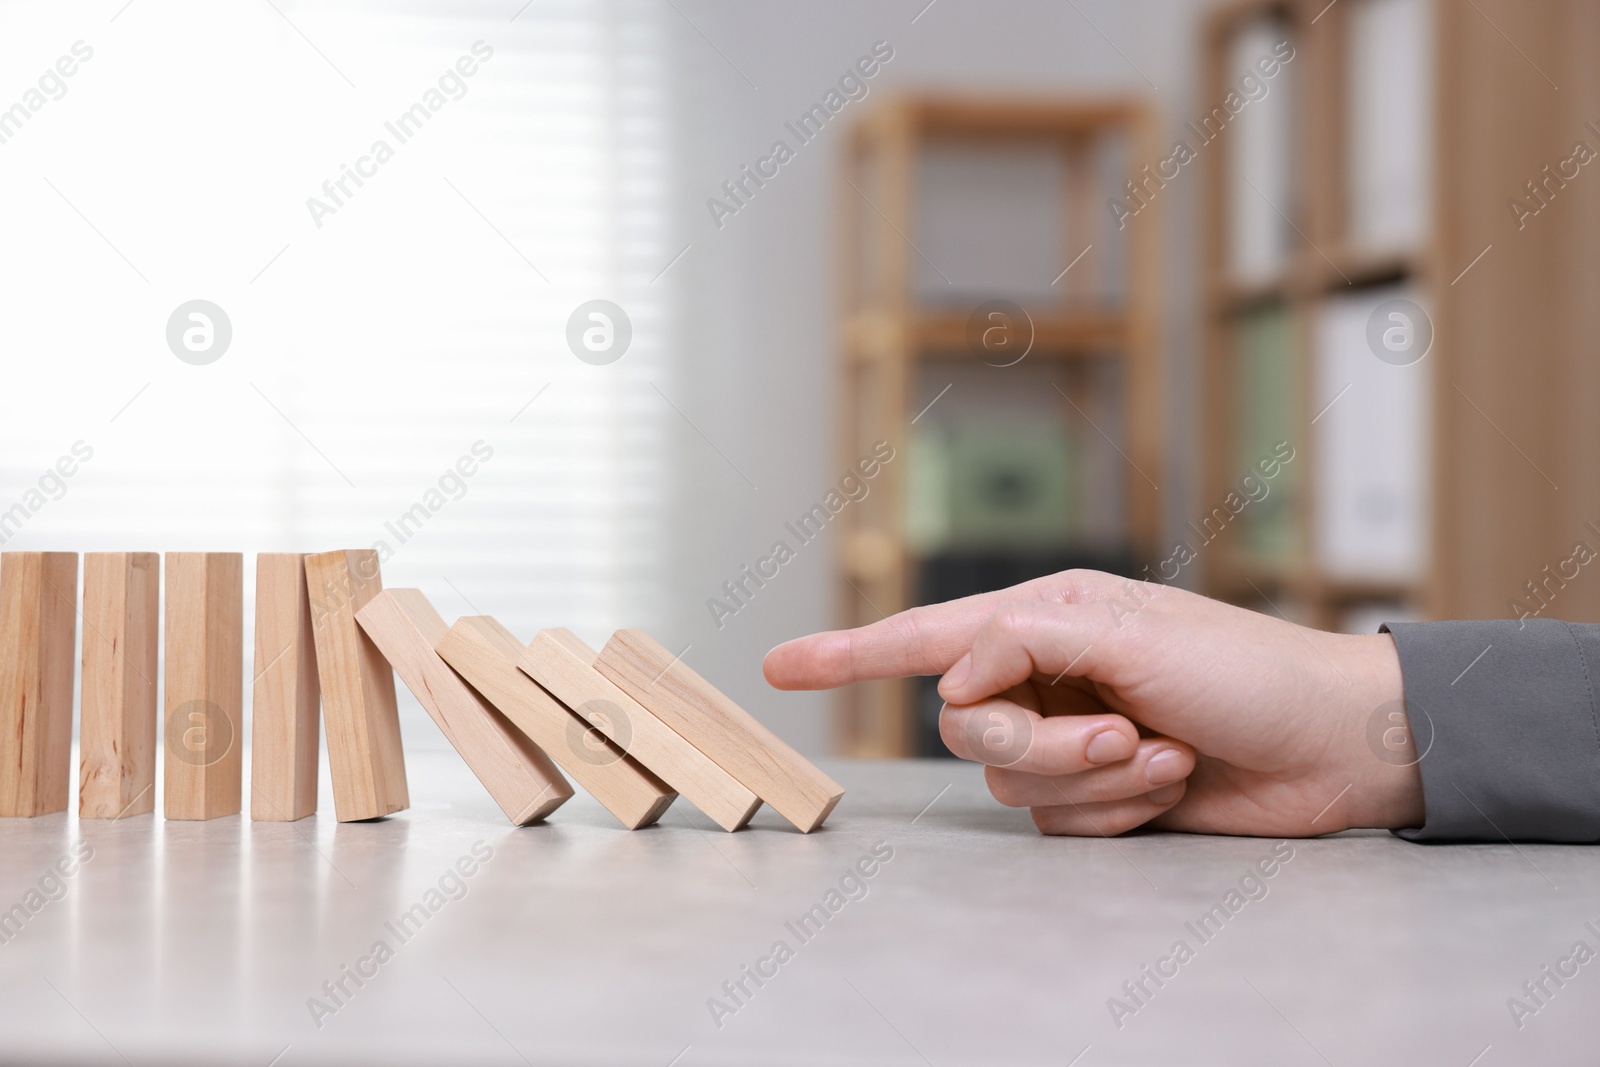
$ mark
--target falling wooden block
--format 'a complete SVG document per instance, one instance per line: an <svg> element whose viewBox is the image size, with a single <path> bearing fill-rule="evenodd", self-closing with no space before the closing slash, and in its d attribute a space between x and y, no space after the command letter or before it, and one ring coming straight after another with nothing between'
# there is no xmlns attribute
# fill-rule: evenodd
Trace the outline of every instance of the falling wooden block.
<svg viewBox="0 0 1600 1067"><path fill-rule="evenodd" d="M843 795L843 789L754 718L640 629L617 630L595 661L596 668L798 828L807 833L819 827Z"/></svg>
<svg viewBox="0 0 1600 1067"><path fill-rule="evenodd" d="M256 821L293 821L313 815L317 809L320 686L303 554L296 553L262 553L257 555L254 656L251 715L252 763L250 817Z"/></svg>
<svg viewBox="0 0 1600 1067"><path fill-rule="evenodd" d="M309 555L305 561L336 814L340 822L374 819L409 807L393 672L372 640L358 626L355 614L383 589L376 551L348 550Z"/></svg>
<svg viewBox="0 0 1600 1067"><path fill-rule="evenodd" d="M77 580L77 553L0 552L0 817L34 816L66 810L69 802Z"/></svg>
<svg viewBox="0 0 1600 1067"><path fill-rule="evenodd" d="M761 799L592 667L597 653L568 629L558 628L540 631L518 659L519 667L585 722L707 814L725 830L733 831L745 826L761 803Z"/></svg>
<svg viewBox="0 0 1600 1067"><path fill-rule="evenodd" d="M591 735L586 726L517 667L523 648L516 638L493 618L482 616L460 618L436 645L437 653L484 697L631 830L654 824L677 794L609 741L600 738L598 745L584 743Z"/></svg>
<svg viewBox="0 0 1600 1067"><path fill-rule="evenodd" d="M79 817L112 819L154 812L157 729L157 678L159 637L160 559L158 553L93 553L84 556Z"/></svg>
<svg viewBox="0 0 1600 1067"><path fill-rule="evenodd" d="M243 664L243 557L241 553L168 552L165 563L165 647L163 776L165 817L172 820L208 820L241 812Z"/></svg>
<svg viewBox="0 0 1600 1067"><path fill-rule="evenodd" d="M449 628L422 593L414 589L383 590L357 612L357 621L515 826L524 825L543 818L573 795L573 790L548 756L458 676L434 650Z"/></svg>

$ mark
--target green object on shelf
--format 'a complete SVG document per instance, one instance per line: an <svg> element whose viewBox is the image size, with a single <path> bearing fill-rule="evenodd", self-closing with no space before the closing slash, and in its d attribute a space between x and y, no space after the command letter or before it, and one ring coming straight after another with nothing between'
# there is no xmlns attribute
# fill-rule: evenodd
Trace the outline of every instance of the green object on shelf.
<svg viewBox="0 0 1600 1067"><path fill-rule="evenodd" d="M921 431L913 442L908 480L908 537L915 551L925 553L954 549L1031 549L1063 546L1073 540L1080 474L1077 468L1078 452L1065 425L1057 421L1034 418L1007 423L989 420L958 423L951 427Z"/></svg>
<svg viewBox="0 0 1600 1067"><path fill-rule="evenodd" d="M914 430L907 456L906 485L906 540L913 553L927 555L942 551L949 546L951 538L950 485L950 433L941 427L934 426Z"/></svg>
<svg viewBox="0 0 1600 1067"><path fill-rule="evenodd" d="M1234 326L1234 388L1237 418L1232 438L1233 486L1251 474L1261 480L1260 462L1271 458L1281 441L1295 446L1296 405L1300 387L1301 364L1296 349L1292 317L1286 307L1276 305L1241 314ZM1239 516L1239 546L1248 553L1269 562L1285 562L1296 555L1299 544L1295 516L1303 463L1289 462L1272 479L1267 497L1250 503Z"/></svg>

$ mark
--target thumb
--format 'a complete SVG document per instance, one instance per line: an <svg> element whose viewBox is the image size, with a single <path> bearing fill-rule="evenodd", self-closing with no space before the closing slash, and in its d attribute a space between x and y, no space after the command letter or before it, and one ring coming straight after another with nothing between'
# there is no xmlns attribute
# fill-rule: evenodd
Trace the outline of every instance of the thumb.
<svg viewBox="0 0 1600 1067"><path fill-rule="evenodd" d="M1120 659L1116 625L1103 604L1079 604L1016 602L1000 606L978 633L969 652L946 673L939 685L940 696L950 704L967 705L994 696L1039 675L1058 681L1064 676L1089 678L1112 685Z"/></svg>

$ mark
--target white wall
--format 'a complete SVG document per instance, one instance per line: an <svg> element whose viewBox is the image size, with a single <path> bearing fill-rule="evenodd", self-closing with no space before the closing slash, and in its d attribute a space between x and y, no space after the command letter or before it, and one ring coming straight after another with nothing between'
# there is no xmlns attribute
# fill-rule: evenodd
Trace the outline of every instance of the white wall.
<svg viewBox="0 0 1600 1067"><path fill-rule="evenodd" d="M704 205L722 182L766 152L786 121L809 107L878 39L896 50L864 101L849 104L840 118L854 120L891 91L925 89L1104 95L1134 93L1156 100L1170 129L1202 110L1192 99L1198 53L1199 0L1010 0L999 2L900 0L890 3L831 0L790 5L674 0L681 15L668 26L678 77L676 216L688 252L668 276L680 296L684 374L676 402L700 432L684 424L676 440L677 535L663 638L676 649L691 645L685 660L740 699L805 752L831 749L830 699L824 694L777 694L760 679L760 658L775 642L835 623L833 532L806 548L745 609L716 629L704 601L782 534L782 525L816 501L842 472L834 435L835 346L833 177L844 130L833 124L718 231ZM1166 191L1169 395L1193 396L1191 367L1197 355L1197 280L1191 267L1199 173L1192 167ZM1194 483L1190 449L1172 447L1162 491L1169 528L1193 510L1183 488ZM1173 441L1188 440L1193 430L1188 414L1173 407Z"/></svg>

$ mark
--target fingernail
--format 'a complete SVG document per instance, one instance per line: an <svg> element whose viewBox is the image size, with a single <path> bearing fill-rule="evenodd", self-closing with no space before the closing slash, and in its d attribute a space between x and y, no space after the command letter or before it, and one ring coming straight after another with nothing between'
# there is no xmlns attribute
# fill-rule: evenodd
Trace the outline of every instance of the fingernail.
<svg viewBox="0 0 1600 1067"><path fill-rule="evenodd" d="M941 683L941 688L952 690L959 688L967 679L971 672L971 657L970 653L961 658L944 676Z"/></svg>
<svg viewBox="0 0 1600 1067"><path fill-rule="evenodd" d="M1183 766L1183 756L1175 749L1166 749L1153 756L1146 764L1145 775L1147 782L1153 786L1162 786L1182 779L1186 773Z"/></svg>
<svg viewBox="0 0 1600 1067"><path fill-rule="evenodd" d="M1085 753L1089 762L1099 764L1112 762L1128 758L1132 752L1132 744L1120 732L1113 730L1106 730L1094 736L1086 747Z"/></svg>
<svg viewBox="0 0 1600 1067"><path fill-rule="evenodd" d="M1146 794L1148 799L1156 805L1166 805L1174 802L1182 796L1185 787L1180 783L1174 783L1152 791Z"/></svg>

